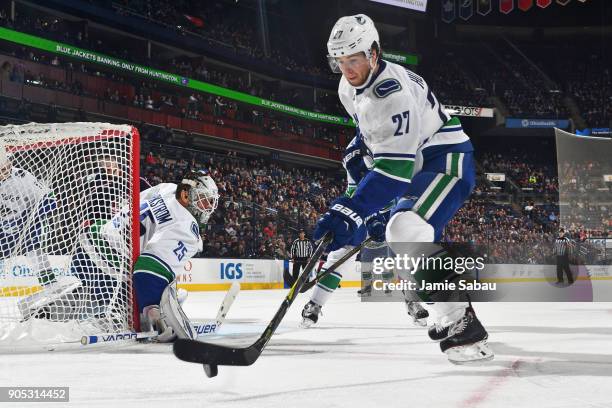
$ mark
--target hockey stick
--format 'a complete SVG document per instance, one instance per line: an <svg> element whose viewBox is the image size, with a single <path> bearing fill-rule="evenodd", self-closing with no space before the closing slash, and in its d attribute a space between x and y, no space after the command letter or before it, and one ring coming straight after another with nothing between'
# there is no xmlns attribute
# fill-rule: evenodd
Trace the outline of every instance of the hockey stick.
<svg viewBox="0 0 612 408"><path fill-rule="evenodd" d="M234 281L225 296L218 310L215 320L211 321L195 322L192 323L194 332L199 336L215 334L223 323L229 310L236 298L240 289L240 284ZM121 333L107 333L81 337L81 344L84 345L130 340L152 340L156 338L159 333L157 331L143 332L135 332L130 331Z"/></svg>
<svg viewBox="0 0 612 408"><path fill-rule="evenodd" d="M250 346L237 348L187 339L179 339L174 343L173 350L176 357L184 361L203 364L207 377L214 377L217 373L217 365L228 365L247 366L253 364L259 357L280 323L302 287L308 278L310 272L319 260L327 246L332 240L331 233L328 232L321 240L303 271L295 282L274 316L260 337Z"/></svg>
<svg viewBox="0 0 612 408"><path fill-rule="evenodd" d="M324 271L320 272L313 280L305 283L300 290L300 293L305 293L313 287L323 278L327 276L333 272L339 267L343 264L349 259L357 253L365 246L366 246L374 240L370 237L365 240L359 245L354 247L350 250L330 267Z"/></svg>

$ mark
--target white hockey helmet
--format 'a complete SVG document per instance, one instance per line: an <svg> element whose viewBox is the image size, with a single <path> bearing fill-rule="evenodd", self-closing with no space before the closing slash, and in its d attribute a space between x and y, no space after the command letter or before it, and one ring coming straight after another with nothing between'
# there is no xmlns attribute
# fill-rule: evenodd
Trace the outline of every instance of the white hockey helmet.
<svg viewBox="0 0 612 408"><path fill-rule="evenodd" d="M200 215L200 223L206 223L218 205L219 194L217 186L215 182L210 176L208 172L204 170L200 170L191 173L185 177L182 181L183 184L187 184L191 186L189 193L190 197L190 209L196 216Z"/></svg>
<svg viewBox="0 0 612 408"><path fill-rule="evenodd" d="M0 181L1 181L7 178L10 174L11 168L12 166L10 161L9 161L7 152L5 147L1 143L0 145Z"/></svg>
<svg viewBox="0 0 612 408"><path fill-rule="evenodd" d="M340 18L333 27L327 44L329 65L333 72L340 73L336 58L363 52L369 61L372 55L371 51L375 42L380 50L379 34L371 18L364 14L358 14L351 16L345 16Z"/></svg>

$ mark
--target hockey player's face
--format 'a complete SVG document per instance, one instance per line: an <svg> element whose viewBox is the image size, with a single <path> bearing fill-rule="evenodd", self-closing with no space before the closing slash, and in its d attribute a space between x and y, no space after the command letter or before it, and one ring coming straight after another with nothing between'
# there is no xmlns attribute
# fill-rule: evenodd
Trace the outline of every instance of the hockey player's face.
<svg viewBox="0 0 612 408"><path fill-rule="evenodd" d="M344 57L337 58L337 63L342 73L351 85L356 86L361 86L365 82L369 75L371 67L370 68L370 63L363 52Z"/></svg>

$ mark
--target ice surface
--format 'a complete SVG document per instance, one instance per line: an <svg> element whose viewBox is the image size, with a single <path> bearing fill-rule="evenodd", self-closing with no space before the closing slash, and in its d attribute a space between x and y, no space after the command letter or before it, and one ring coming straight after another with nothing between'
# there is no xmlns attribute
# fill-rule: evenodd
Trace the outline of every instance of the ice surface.
<svg viewBox="0 0 612 408"><path fill-rule="evenodd" d="M325 307L318 325L306 330L298 328L301 308L308 300L307 295L300 295L261 358L251 367L219 367L219 377L208 379L200 366L179 361L173 356L169 344L137 344L113 350L95 351L83 347L71 352L53 352L34 354L0 355L0 386L70 386L70 407L303 407L310 408L333 407L513 407L561 408L570 407L612 407L612 303L492 303L475 305L478 314L490 333L490 343L496 354L495 360L483 366L456 366L449 364L436 343L429 341L425 329L412 326L401 303L360 303L353 288L344 288L337 291ZM222 333L226 335L257 337L287 292L285 290L241 291L233 305ZM213 318L224 295L223 291L190 293L186 306L187 314L195 319Z"/></svg>

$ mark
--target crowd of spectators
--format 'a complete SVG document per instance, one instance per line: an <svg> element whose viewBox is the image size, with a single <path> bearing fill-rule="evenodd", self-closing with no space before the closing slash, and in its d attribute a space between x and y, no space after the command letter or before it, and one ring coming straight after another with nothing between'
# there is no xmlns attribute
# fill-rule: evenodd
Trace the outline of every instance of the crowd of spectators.
<svg viewBox="0 0 612 408"><path fill-rule="evenodd" d="M584 227L584 233L592 235L604 235L612 229L612 204L610 200L612 188L612 181L607 181L603 176L612 174L612 165L609 161L602 161L593 159L580 160L576 159L570 162L564 162L561 167L560 181L561 185L560 201L563 205L562 218L563 223L573 228Z"/></svg>
<svg viewBox="0 0 612 408"><path fill-rule="evenodd" d="M334 78L322 61L318 64L313 64L304 59L304 54L295 50L305 47L296 47L295 41L300 41L300 37L294 35L289 39L285 39L291 44L286 44L281 36L272 39L272 51L266 55L258 40L256 19L253 18L254 10L248 8L242 4L229 5L216 2L200 2L194 6L184 1L172 2L165 0L138 0L132 1L116 2L113 6L117 13L138 15L161 25L175 27L184 32L197 35L209 41L211 45L220 44L233 48L237 53L282 67L292 72L297 72L330 79Z"/></svg>
<svg viewBox="0 0 612 408"><path fill-rule="evenodd" d="M311 230L319 215L343 189L340 179L310 169L285 167L272 161L242 157L232 153L222 156L189 150L163 147L174 143L171 129L151 128L144 132L143 138L153 143L143 145L143 175L153 183L178 180L188 168L208 167L219 187L222 199L218 209L204 230L205 257L287 257L287 247L300 227ZM425 63L425 76L443 104L490 106L489 96L500 96L513 115L528 117L569 117L561 97L568 94L576 99L587 122L601 124L611 117L609 66L595 55L591 61L577 62L576 76L567 76L564 92L554 89L527 65L507 54L494 57L476 49L471 65L464 56L447 53ZM19 47L2 50L22 59L110 79L117 85L95 95L79 80L51 80L18 64L0 63L0 74L11 81L78 95L92 96L104 101L167 113L188 119L211 120L222 127L228 119L256 125L262 134L290 134L331 143L339 149L336 127L329 127L254 108L223 97L174 89L159 82L138 80L90 65ZM560 224L560 210L555 205L526 202L521 209L496 202L485 194L486 186L479 184L476 194L447 226L444 235L448 241L496 243L490 254L498 260L520 259L527 262L541 262L550 254L542 249L551 243ZM173 72L273 100L308 106L307 89L282 88L237 69L221 68L204 60L184 57L148 61ZM326 75L321 69L296 62L289 54L275 52L265 57L254 41L253 26L243 24L239 13L225 20L215 18L226 11L211 5L202 5L200 18L206 22L203 27L189 27L212 41L224 41L249 56L264 58L296 71L314 75ZM540 194L555 194L559 190L555 166L522 154L486 152L479 159L484 171L503 173L521 188ZM0 23L130 60L144 57L98 38L91 38L81 23L69 23L56 18L22 16L14 22L9 21L6 10L0 10ZM583 240L590 236L607 236L612 228L612 209L610 205L575 198L569 205L581 209L562 222L574 238ZM116 8L117 12L133 13L176 26L186 24L183 0L172 4L162 0L139 0ZM580 194L607 187L601 178L584 176L604 171L592 168L601 163L586 163L563 170L563 187ZM340 113L337 97L333 92L320 91L315 104L310 105L315 110L332 107L330 112ZM30 109L27 100L22 100L18 115L25 120ZM58 116L57 107L49 105L47 121L54 122ZM127 83L134 92L124 92Z"/></svg>
<svg viewBox="0 0 612 408"><path fill-rule="evenodd" d="M499 97L512 116L524 118L569 118L570 114L564 100L566 96L574 99L588 127L607 127L612 117L611 88L612 81L608 61L600 54L592 53L587 61L583 58L567 59L557 69L541 65L550 77L557 75L558 86L543 75L542 71L514 53L506 52L508 45L492 42L486 46L459 46L450 51L425 56L417 69L431 85L441 102L448 105L492 106L492 96ZM117 47L116 42L88 28L86 22L70 22L54 16L31 15L17 7L22 14L13 22L8 20L6 10L0 10L0 21L4 24L82 47L110 54L127 60L146 64L256 96L313 110L342 116L346 114L332 89L322 90L279 82L239 68L230 68L199 57L161 58L162 52L147 58L141 45L130 48ZM194 9L188 1L169 2L165 0L140 0L133 2L113 2L112 7L118 13L126 14L192 33L215 43L228 45L245 55L297 72L337 80L337 76L331 75L324 63L314 66L300 60L296 45L272 47L273 51L267 57L259 47L251 10L246 7L214 2L203 2ZM288 42L288 38L277 38L278 43ZM531 56L538 63L537 53Z"/></svg>
<svg viewBox="0 0 612 408"><path fill-rule="evenodd" d="M573 99L579 108L581 116L588 128L609 128L612 120L612 75L610 69L612 62L609 53L605 52L608 40L604 37L573 36L571 42L561 39L557 40L549 39L546 47L536 43L521 44L522 49L537 63L539 67L561 85L565 94Z"/></svg>
<svg viewBox="0 0 612 408"><path fill-rule="evenodd" d="M545 257L549 255L549 251L544 251L554 239L554 234L558 224L554 222L542 224L533 218L516 210L510 204L497 204L490 200L473 198L464 205L446 227L444 234L445 239L450 242L466 242L485 246L490 262L513 263L536 263L546 261Z"/></svg>
<svg viewBox="0 0 612 408"><path fill-rule="evenodd" d="M514 154L510 152L503 153L487 151L482 153L480 161L483 166L488 172L503 173L519 186L520 188L538 193L548 193L553 194L558 191L558 182L554 165L553 163L540 163L526 152Z"/></svg>
<svg viewBox="0 0 612 408"><path fill-rule="evenodd" d="M591 54L586 61L580 59L573 63L571 76L566 83L566 92L576 100L581 111L581 114L588 127L602 127L609 128L612 121L612 84L611 61L597 54Z"/></svg>
<svg viewBox="0 0 612 408"><path fill-rule="evenodd" d="M18 62L11 65L8 61L0 62L0 75L11 81L79 95L94 97L100 100L164 113L187 119L201 120L223 126L229 119L254 125L264 134L274 134L280 136L297 135L302 141L316 143L325 140L333 149L339 149L339 135L345 135L348 131L337 126L328 126L310 121L297 119L237 102L233 100L209 94L197 93L164 85L156 81L144 81L129 77L91 65L71 61L21 47L0 46L0 52L25 60L64 68L69 72L75 71L98 77L104 77L113 81L113 86L108 88L103 92L92 91L77 79L62 81L45 78L43 74L27 70L23 63ZM126 88L126 83L132 87Z"/></svg>
<svg viewBox="0 0 612 408"><path fill-rule="evenodd" d="M314 225L331 200L342 193L343 182L341 172L334 177L311 169L287 168L279 164L265 160L240 157L233 153L217 155L151 143L146 143L144 150L143 174L153 183L178 180L188 168L208 167L219 186L221 197L219 208L204 231L205 251L200 255L206 257L247 257L284 258L297 230L304 227L311 234ZM552 245L561 222L559 208L555 201L543 202L526 201L522 207L499 203L479 193L473 195L446 227L443 238L447 242L466 242L486 246L489 255L494 262L540 263L552 261ZM591 237L606 237L612 230L612 213L610 213L605 227L599 229L587 228L584 223L574 222L564 224L571 238L579 242ZM599 212L605 218L606 212Z"/></svg>
<svg viewBox="0 0 612 408"><path fill-rule="evenodd" d="M201 57L186 57L164 58L160 55L153 54L148 57L144 52L145 47L138 43L124 43L119 48L116 41L106 38L87 27L85 23L78 24L53 16L39 16L27 14L25 10L23 15L18 15L14 21L9 20L6 10L0 9L0 21L3 25L57 40L80 47L97 51L129 61L151 66L239 91L278 102L297 105L305 109L314 109L328 113L342 116L346 115L337 98L329 99L313 98L312 90L287 84L280 88L278 81L268 80L243 70L228 68L209 61ZM288 69L303 72L303 68L298 69L297 63L290 63ZM281 55L277 50L273 55ZM239 38L251 38L247 35ZM180 17L185 20L184 14Z"/></svg>
<svg viewBox="0 0 612 408"><path fill-rule="evenodd" d="M428 58L424 58L423 63L419 70L423 72L424 78L440 102L446 105L453 105L483 107L493 107L489 99L490 93L480 79L471 76L465 71L465 67L461 65L462 57L453 51L447 51L442 54L432 54Z"/></svg>

